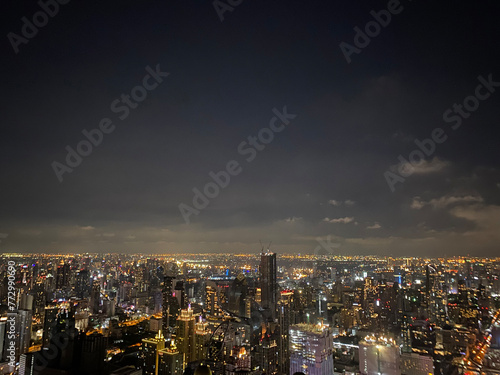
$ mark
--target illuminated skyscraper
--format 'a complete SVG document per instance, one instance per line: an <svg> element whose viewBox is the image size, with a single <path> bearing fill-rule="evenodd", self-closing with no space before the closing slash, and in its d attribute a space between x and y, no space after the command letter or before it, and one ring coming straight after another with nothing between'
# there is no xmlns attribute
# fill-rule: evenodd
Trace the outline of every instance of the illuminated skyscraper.
<svg viewBox="0 0 500 375"><path fill-rule="evenodd" d="M155 337L156 338L146 339L142 339L142 349L144 361L143 364L143 375L159 375L158 368L159 370L159 351L165 348L165 340L161 329Z"/></svg>
<svg viewBox="0 0 500 375"><path fill-rule="evenodd" d="M184 354L186 364L196 359L195 350L195 316L193 315L193 311L189 306L188 309L182 310L180 315L177 319L177 327L176 331L177 337L177 346L180 352Z"/></svg>
<svg viewBox="0 0 500 375"><path fill-rule="evenodd" d="M91 280L89 272L86 270L82 270L78 272L76 279L76 283L75 290L77 298L87 298L89 295L91 287L91 283L90 285Z"/></svg>
<svg viewBox="0 0 500 375"><path fill-rule="evenodd" d="M291 321L291 300L293 296L293 291L282 291L280 294L280 300L278 303L278 318L279 328L278 351L278 368L281 373L286 374L289 372L290 361L289 348L289 329Z"/></svg>
<svg viewBox="0 0 500 375"><path fill-rule="evenodd" d="M158 365L159 367L158 375L182 375L183 373L184 354L179 352L173 339L169 347L162 349L158 351L159 363Z"/></svg>
<svg viewBox="0 0 500 375"><path fill-rule="evenodd" d="M211 336L211 333L208 328L208 323L203 321L201 315L198 322L195 325L195 360L202 360L206 359L207 346Z"/></svg>
<svg viewBox="0 0 500 375"><path fill-rule="evenodd" d="M207 281L205 289L205 311L208 316L216 317L220 317L222 313L220 305L220 300L219 291L217 286L215 282L211 281Z"/></svg>
<svg viewBox="0 0 500 375"><path fill-rule="evenodd" d="M261 253L260 272L261 303L262 307L270 312L273 320L276 318L277 304L277 296L278 292L277 285L277 273L276 254L268 251Z"/></svg>
<svg viewBox="0 0 500 375"><path fill-rule="evenodd" d="M93 280L92 286L91 297L90 299L92 308L92 312L95 314L99 313L101 303L101 299L100 290L101 290L99 281L97 280Z"/></svg>
<svg viewBox="0 0 500 375"><path fill-rule="evenodd" d="M174 278L170 276L164 276L163 293L163 328L166 333L170 327L174 327L178 316L180 311L179 302L175 295L174 284Z"/></svg>
<svg viewBox="0 0 500 375"><path fill-rule="evenodd" d="M334 370L333 363L333 338L329 327L320 323L316 325L306 324L299 324L290 327L290 375L297 372L301 372L307 375L328 375L332 374Z"/></svg>

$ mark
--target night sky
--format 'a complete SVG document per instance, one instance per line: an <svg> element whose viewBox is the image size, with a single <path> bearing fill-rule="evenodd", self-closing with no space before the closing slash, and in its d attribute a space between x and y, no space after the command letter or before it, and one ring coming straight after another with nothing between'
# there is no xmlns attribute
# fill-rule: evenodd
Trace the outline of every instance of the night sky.
<svg viewBox="0 0 500 375"><path fill-rule="evenodd" d="M498 256L500 240L500 153L498 148L500 95L500 4L496 1L454 2L406 0L370 1L220 0L217 6L230 8L219 15L212 1L129 0L89 1L65 0L51 18L38 13L38 32L23 40L23 16L30 23L42 7L36 1L8 0L2 1L0 187L0 251L5 252L259 252L261 239L277 252L308 253L404 255L473 255ZM106 131L88 155L66 162L69 146L73 151L100 123ZM225 171L230 164L230 181L216 195L210 172ZM385 27L374 24L373 12L395 9ZM215 198L197 199L198 209L193 204L194 190L206 188ZM423 161L416 143L434 136L442 143L428 142ZM355 44L356 27L364 32L367 25L372 36ZM347 59L339 45L352 47ZM414 162L399 163L398 156L408 160L411 154ZM338 244L320 249L320 241ZM248 137L256 136L258 143L251 146ZM89 152L86 140L79 151Z"/></svg>

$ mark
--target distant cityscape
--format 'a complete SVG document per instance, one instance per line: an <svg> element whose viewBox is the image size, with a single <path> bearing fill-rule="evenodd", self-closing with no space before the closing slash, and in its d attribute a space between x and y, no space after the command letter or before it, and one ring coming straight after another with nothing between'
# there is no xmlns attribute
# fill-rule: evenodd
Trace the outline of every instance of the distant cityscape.
<svg viewBox="0 0 500 375"><path fill-rule="evenodd" d="M0 332L1 374L122 374L167 375L195 374L234 375L238 374L375 375L500 374L500 259L461 257L432 259L414 258L277 254L264 248L260 254L200 254L178 255L72 254L61 255L37 254L3 254L0 272L2 278Z"/></svg>

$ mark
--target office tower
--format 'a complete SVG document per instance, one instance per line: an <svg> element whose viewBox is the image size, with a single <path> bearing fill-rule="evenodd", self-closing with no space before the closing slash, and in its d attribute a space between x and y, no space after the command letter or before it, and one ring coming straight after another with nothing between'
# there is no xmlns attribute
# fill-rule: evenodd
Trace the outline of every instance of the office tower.
<svg viewBox="0 0 500 375"><path fill-rule="evenodd" d="M177 326L176 331L177 345L179 352L183 353L186 364L196 359L195 348L195 316L193 315L193 311L189 306L188 309L182 309L180 315L177 319Z"/></svg>
<svg viewBox="0 0 500 375"><path fill-rule="evenodd" d="M175 344L174 340L172 340L170 346L166 348L162 349L158 351L159 361L159 375L182 375L183 373L184 354L179 351Z"/></svg>
<svg viewBox="0 0 500 375"><path fill-rule="evenodd" d="M174 284L174 278L170 276L164 276L163 295L163 307L162 305L163 313L163 328L166 333L170 327L175 327L177 317L178 317L180 309L179 306L179 302L175 295Z"/></svg>
<svg viewBox="0 0 500 375"><path fill-rule="evenodd" d="M228 310L234 314L241 317L246 317L246 300L248 293L248 283L246 277L241 273L239 273L230 286L229 295L229 301Z"/></svg>
<svg viewBox="0 0 500 375"><path fill-rule="evenodd" d="M109 317L113 317L115 314L115 300L112 298L106 297L108 298L103 299L103 312Z"/></svg>
<svg viewBox="0 0 500 375"><path fill-rule="evenodd" d="M32 323L32 312L28 310L18 310L16 322L19 328L19 353L22 354L27 353L30 346L31 333Z"/></svg>
<svg viewBox="0 0 500 375"><path fill-rule="evenodd" d="M65 288L69 286L70 278L70 268L69 264L63 264L65 263L61 260L60 264L57 268L56 275L56 289L61 289Z"/></svg>
<svg viewBox="0 0 500 375"><path fill-rule="evenodd" d="M132 283L128 282L124 282L120 285L119 290L119 301L131 301L132 299L132 291L133 287Z"/></svg>
<svg viewBox="0 0 500 375"><path fill-rule="evenodd" d="M434 375L434 364L432 356L421 355L417 353L401 353L401 375Z"/></svg>
<svg viewBox="0 0 500 375"><path fill-rule="evenodd" d="M181 280L177 280L175 284L174 296L177 298L179 309L185 309L187 306L187 302L185 290L184 281Z"/></svg>
<svg viewBox="0 0 500 375"><path fill-rule="evenodd" d="M162 303L163 297L162 292L160 287L152 292L152 296L151 297L154 308L153 309L153 314L157 314L162 313Z"/></svg>
<svg viewBox="0 0 500 375"><path fill-rule="evenodd" d="M93 280L91 294L90 299L91 305L91 310L93 314L98 314L100 311L101 301L100 284L98 280Z"/></svg>
<svg viewBox="0 0 500 375"><path fill-rule="evenodd" d="M57 307L47 307L45 310L44 325L43 332L42 345L45 349L49 346L51 338L53 334L53 330L54 330L57 317L59 310Z"/></svg>
<svg viewBox="0 0 500 375"><path fill-rule="evenodd" d="M52 295L54 291L55 287L55 283L53 275L50 272L46 277L44 283L44 288L48 295Z"/></svg>
<svg viewBox="0 0 500 375"><path fill-rule="evenodd" d="M220 303L219 292L217 285L212 281L207 281L205 288L205 309L206 315L217 318L221 316L222 314Z"/></svg>
<svg viewBox="0 0 500 375"><path fill-rule="evenodd" d="M260 369L266 374L272 375L278 373L278 347L276 341L270 335L266 334L260 341L257 349L258 353L258 361Z"/></svg>
<svg viewBox="0 0 500 375"><path fill-rule="evenodd" d="M400 357L399 348L393 340L383 337L379 337L369 336L359 343L359 369L362 375L378 375L382 374L387 375L401 375L400 366Z"/></svg>
<svg viewBox="0 0 500 375"><path fill-rule="evenodd" d="M33 295L33 317L38 320L39 319L42 323L45 316L46 294L44 290L42 285L38 284L36 284L32 291Z"/></svg>
<svg viewBox="0 0 500 375"><path fill-rule="evenodd" d="M289 350L289 329L291 322L291 303L293 296L293 291L282 291L280 294L280 300L278 303L278 324L279 328L278 351L278 367L281 374L289 374L290 359Z"/></svg>
<svg viewBox="0 0 500 375"><path fill-rule="evenodd" d="M203 321L201 315L198 322L195 325L195 356L194 360L202 360L206 359L207 346L209 342L211 334L210 330L208 328L208 323Z"/></svg>
<svg viewBox="0 0 500 375"><path fill-rule="evenodd" d="M159 351L165 348L165 340L161 329L155 337L156 338L146 339L142 339L143 365L143 375L159 375L158 367L159 365Z"/></svg>
<svg viewBox="0 0 500 375"><path fill-rule="evenodd" d="M83 299L88 297L90 293L91 287L91 280L90 275L88 270L80 270L77 274L76 279L76 283L75 290L77 298Z"/></svg>
<svg viewBox="0 0 500 375"><path fill-rule="evenodd" d="M314 325L301 323L290 327L290 375L300 372L310 375L328 375L332 374L334 370L333 363L333 339L332 334L328 326L321 324Z"/></svg>
<svg viewBox="0 0 500 375"><path fill-rule="evenodd" d="M276 318L277 300L278 289L277 288L277 273L276 254L268 251L261 253L260 272L260 281L261 295L262 303L261 301L262 308L270 312L270 315L273 320Z"/></svg>

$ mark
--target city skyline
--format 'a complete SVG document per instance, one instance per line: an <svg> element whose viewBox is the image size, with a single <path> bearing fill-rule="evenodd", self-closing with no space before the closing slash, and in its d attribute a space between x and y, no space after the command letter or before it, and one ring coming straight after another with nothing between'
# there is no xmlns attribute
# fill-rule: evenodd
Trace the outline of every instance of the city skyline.
<svg viewBox="0 0 500 375"><path fill-rule="evenodd" d="M186 375L197 374L230 375L234 373L250 375L492 375L498 372L500 353L500 259L448 258L433 260L417 258L357 257L277 254L263 248L260 257L250 254L192 255L188 258L118 254L86 255L23 255L3 254L0 266L0 356L0 373L7 375L93 374L98 375Z"/></svg>

